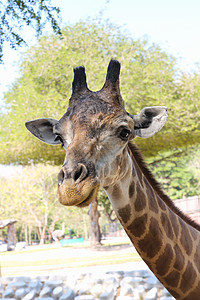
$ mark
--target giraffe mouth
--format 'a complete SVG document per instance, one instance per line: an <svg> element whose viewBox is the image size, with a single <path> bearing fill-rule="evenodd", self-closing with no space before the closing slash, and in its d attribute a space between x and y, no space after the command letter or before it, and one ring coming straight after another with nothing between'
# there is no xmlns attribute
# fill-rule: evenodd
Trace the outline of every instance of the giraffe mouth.
<svg viewBox="0 0 200 300"><path fill-rule="evenodd" d="M58 184L58 199L61 204L67 206L74 206L83 207L87 206L94 200L97 195L99 188L99 184L95 178L88 178L83 182L77 184L72 178L68 179L65 179L62 184Z"/></svg>

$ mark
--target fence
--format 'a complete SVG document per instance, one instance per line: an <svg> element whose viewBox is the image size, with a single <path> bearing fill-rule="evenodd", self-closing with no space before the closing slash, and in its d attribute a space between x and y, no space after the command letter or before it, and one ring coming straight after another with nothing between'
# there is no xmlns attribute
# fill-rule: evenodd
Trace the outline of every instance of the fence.
<svg viewBox="0 0 200 300"><path fill-rule="evenodd" d="M182 211L189 216L190 216L190 218L198 223L200 223L200 194L199 196L195 196L186 198L180 199L174 201L175 205Z"/></svg>
<svg viewBox="0 0 200 300"><path fill-rule="evenodd" d="M175 200L174 202L176 206L193 220L200 224L200 196L194 196L192 197L191 197L180 199ZM103 226L101 230L102 236L102 238L118 237L122 237L126 236L126 234L121 224L117 222L107 224Z"/></svg>
<svg viewBox="0 0 200 300"><path fill-rule="evenodd" d="M113 223L107 224L102 227L101 230L102 238L105 239L103 238L120 237L125 237L126 235L126 234L121 224L117 222L115 222Z"/></svg>

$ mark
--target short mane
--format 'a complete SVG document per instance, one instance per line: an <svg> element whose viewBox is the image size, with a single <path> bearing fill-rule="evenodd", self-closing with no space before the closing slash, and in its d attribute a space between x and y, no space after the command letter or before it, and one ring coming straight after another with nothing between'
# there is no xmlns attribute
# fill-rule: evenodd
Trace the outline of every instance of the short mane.
<svg viewBox="0 0 200 300"><path fill-rule="evenodd" d="M152 187L169 208L187 223L199 231L200 231L200 224L199 224L194 221L189 217L182 212L179 208L175 206L173 201L166 195L152 173L148 168L137 146L131 142L129 142L128 145L129 150L132 154L136 161L138 165L138 166Z"/></svg>

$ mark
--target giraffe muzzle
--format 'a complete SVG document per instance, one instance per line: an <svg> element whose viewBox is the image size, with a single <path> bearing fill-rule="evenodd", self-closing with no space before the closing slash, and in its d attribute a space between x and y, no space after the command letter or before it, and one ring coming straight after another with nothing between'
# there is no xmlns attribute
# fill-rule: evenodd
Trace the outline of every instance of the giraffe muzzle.
<svg viewBox="0 0 200 300"><path fill-rule="evenodd" d="M66 206L71 206L75 205L81 207L86 206L96 197L99 187L99 183L94 175L95 173L92 165L90 163L86 168L86 165L82 163L78 163L76 167L71 172L67 171L66 165L64 165L58 175L58 196L60 203Z"/></svg>
<svg viewBox="0 0 200 300"><path fill-rule="evenodd" d="M59 173L58 176L58 183L61 184L62 184L65 179L69 179L72 178L76 184L80 183L82 181L87 177L89 173L87 168L84 164L80 163L79 163L75 169L71 172L67 172L67 170L63 167Z"/></svg>

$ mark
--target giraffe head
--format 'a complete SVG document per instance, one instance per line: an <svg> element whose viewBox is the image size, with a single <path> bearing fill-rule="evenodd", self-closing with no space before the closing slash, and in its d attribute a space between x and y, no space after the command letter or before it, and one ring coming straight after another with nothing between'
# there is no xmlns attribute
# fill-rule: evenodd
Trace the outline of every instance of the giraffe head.
<svg viewBox="0 0 200 300"><path fill-rule="evenodd" d="M120 94L119 83L120 63L115 60L111 60L108 66L106 79L101 91L94 92L88 89L86 80L85 67L78 67L74 69L74 79L72 85L72 93L67 111L58 122L54 119L44 118L26 122L26 126L29 131L43 142L54 145L62 144L66 152L64 163L61 170L58 175L58 191L59 201L63 204L69 206L69 205L86 206L96 197L99 187L104 187L112 184L124 176L126 169L127 146L128 142L136 136L147 138L151 136L162 128L166 121L167 117L167 108L158 106L156 107L146 107L137 115L131 115L124 109L124 102Z"/></svg>

